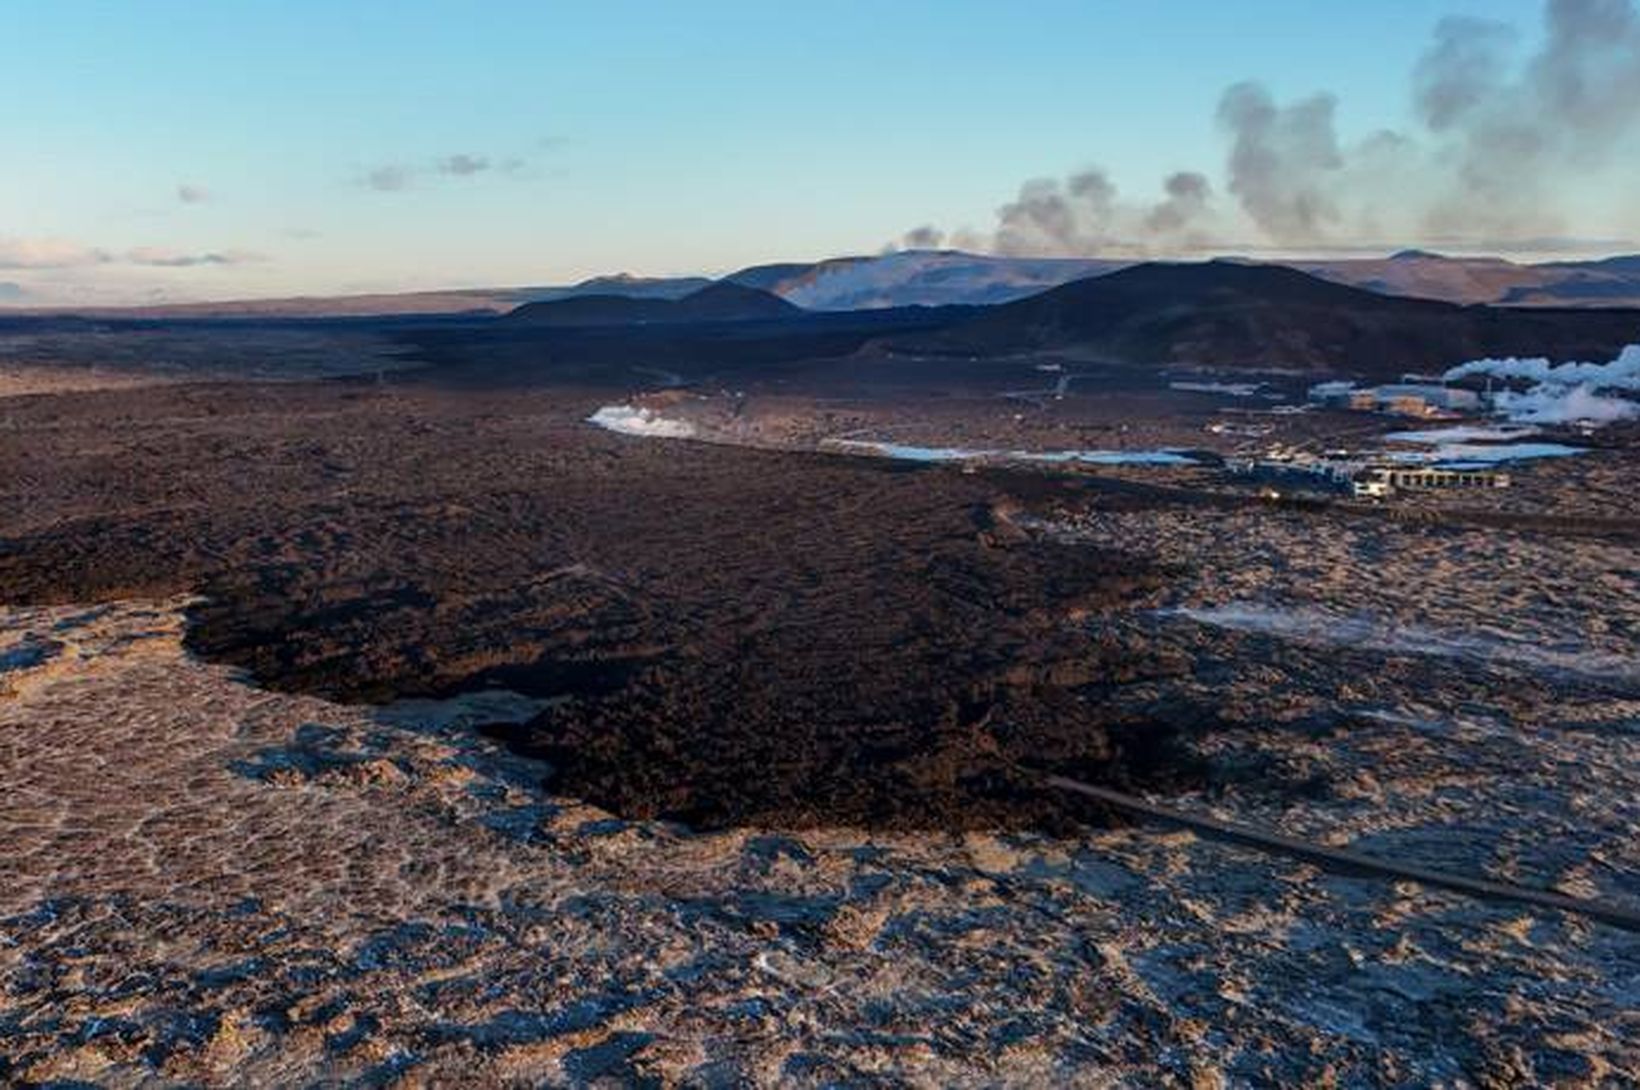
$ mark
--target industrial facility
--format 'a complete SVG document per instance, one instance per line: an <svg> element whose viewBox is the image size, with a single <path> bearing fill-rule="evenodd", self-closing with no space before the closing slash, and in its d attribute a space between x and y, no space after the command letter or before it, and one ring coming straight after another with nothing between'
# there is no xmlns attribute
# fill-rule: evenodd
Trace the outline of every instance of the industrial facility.
<svg viewBox="0 0 1640 1090"><path fill-rule="evenodd" d="M1384 499L1399 491L1506 488L1512 483L1508 473L1489 467L1414 465L1378 460L1321 457L1279 448L1263 458L1231 459L1224 464L1231 475L1256 480L1293 491L1339 494L1360 499Z"/></svg>
<svg viewBox="0 0 1640 1090"><path fill-rule="evenodd" d="M1387 413L1423 419L1435 418L1479 411L1483 405L1483 395L1475 390L1430 383L1403 383L1361 388L1348 381L1322 383L1311 387L1308 394L1310 403L1330 408Z"/></svg>

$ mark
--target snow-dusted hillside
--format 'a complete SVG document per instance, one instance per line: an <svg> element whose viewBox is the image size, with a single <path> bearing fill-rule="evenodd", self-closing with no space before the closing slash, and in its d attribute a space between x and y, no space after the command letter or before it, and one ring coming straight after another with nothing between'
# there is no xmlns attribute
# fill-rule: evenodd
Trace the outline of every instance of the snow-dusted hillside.
<svg viewBox="0 0 1640 1090"><path fill-rule="evenodd" d="M806 309L842 310L912 305L991 304L1019 299L1073 280L1116 270L1129 262L1099 259L1017 258L976 255L953 251L903 251L872 257L844 257L802 266L779 266L745 270L729 278L766 289Z"/></svg>

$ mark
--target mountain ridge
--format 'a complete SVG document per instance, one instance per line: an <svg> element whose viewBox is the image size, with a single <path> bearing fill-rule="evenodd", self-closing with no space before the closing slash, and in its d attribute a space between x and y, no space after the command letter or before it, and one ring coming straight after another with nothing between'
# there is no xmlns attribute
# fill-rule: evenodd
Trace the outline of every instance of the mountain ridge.
<svg viewBox="0 0 1640 1090"><path fill-rule="evenodd" d="M885 254L834 257L817 261L769 263L742 268L716 281L701 276L643 277L625 273L591 277L570 285L460 288L448 290L137 305L32 307L17 301L0 307L0 315L67 314L107 318L272 317L318 317L505 313L525 304L598 295L675 300L722 280L762 290L810 310L842 310L921 306L1006 304L1087 276L1111 272L1145 262L1123 258L1024 258L940 250L904 250ZM1640 306L1640 254L1622 254L1594 259L1521 263L1497 256L1455 256L1408 248L1382 257L1235 259L1240 262L1293 268L1339 283L1384 294L1443 300L1449 302L1541 307Z"/></svg>
<svg viewBox="0 0 1640 1090"><path fill-rule="evenodd" d="M1149 263L1073 282L1023 300L991 308L938 334L906 341L903 346L947 353L993 355L1053 351L1124 363L1352 373L1385 380L1488 355L1545 355L1555 358L1609 358L1640 334L1640 310L1503 308L1379 294L1280 266L1214 260L1201 263Z"/></svg>
<svg viewBox="0 0 1640 1090"><path fill-rule="evenodd" d="M527 303L508 313L502 320L514 324L577 326L752 321L780 319L803 313L799 307L769 292L727 281L715 281L678 299L633 297L606 293Z"/></svg>

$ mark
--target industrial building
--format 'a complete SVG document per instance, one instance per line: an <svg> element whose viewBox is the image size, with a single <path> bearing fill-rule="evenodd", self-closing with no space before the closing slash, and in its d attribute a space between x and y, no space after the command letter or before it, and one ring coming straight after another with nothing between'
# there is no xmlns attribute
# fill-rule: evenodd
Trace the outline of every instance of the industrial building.
<svg viewBox="0 0 1640 1090"><path fill-rule="evenodd" d="M1321 458L1278 451L1266 458L1229 460L1225 467L1232 475L1260 480L1295 491L1341 494L1356 498L1386 498L1399 491L1494 488L1508 487L1512 481L1507 473L1485 466L1439 466Z"/></svg>
<svg viewBox="0 0 1640 1090"><path fill-rule="evenodd" d="M1311 387L1307 395L1311 403L1327 407L1360 411L1377 411L1418 418L1427 418L1478 411L1482 406L1482 395L1477 391L1437 384L1411 383L1390 384L1374 387L1358 387L1349 382L1327 382Z"/></svg>
<svg viewBox="0 0 1640 1090"><path fill-rule="evenodd" d="M1373 465L1365 467L1357 479L1381 483L1389 489L1418 490L1456 488L1502 488L1510 486L1511 480L1507 473L1488 467L1450 466Z"/></svg>

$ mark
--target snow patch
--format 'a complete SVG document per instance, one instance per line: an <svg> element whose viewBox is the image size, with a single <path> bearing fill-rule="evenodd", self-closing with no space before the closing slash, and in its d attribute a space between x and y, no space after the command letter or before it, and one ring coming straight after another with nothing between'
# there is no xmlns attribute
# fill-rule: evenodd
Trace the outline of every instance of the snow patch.
<svg viewBox="0 0 1640 1090"><path fill-rule="evenodd" d="M1127 262L1092 259L1052 258L1016 258L945 251L909 250L872 257L825 261L799 278L775 289L787 300L811 310L843 310L912 305L991 304L1012 301L1087 276L1113 271Z"/></svg>

